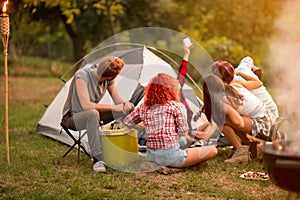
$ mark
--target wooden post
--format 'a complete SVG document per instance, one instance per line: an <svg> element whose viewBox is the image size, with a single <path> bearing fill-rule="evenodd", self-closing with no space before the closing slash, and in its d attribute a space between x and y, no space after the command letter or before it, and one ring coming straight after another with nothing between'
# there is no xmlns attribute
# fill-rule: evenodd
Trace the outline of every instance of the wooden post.
<svg viewBox="0 0 300 200"><path fill-rule="evenodd" d="M9 15L4 12L0 16L0 30L2 35L2 39L4 50L3 52L4 56L5 77L5 128L6 146L6 152L8 165L10 165L10 161L9 142L8 121L8 77L8 50L9 30Z"/></svg>

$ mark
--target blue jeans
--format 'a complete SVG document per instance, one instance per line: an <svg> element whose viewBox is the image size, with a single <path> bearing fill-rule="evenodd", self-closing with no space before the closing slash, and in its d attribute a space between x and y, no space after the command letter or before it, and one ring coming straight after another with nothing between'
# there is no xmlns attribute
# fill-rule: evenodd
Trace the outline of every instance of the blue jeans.
<svg viewBox="0 0 300 200"><path fill-rule="evenodd" d="M147 157L149 161L154 162L161 166L180 167L185 163L187 157L187 153L186 150L181 150L179 144L175 144L177 145L169 149L155 149L147 148Z"/></svg>

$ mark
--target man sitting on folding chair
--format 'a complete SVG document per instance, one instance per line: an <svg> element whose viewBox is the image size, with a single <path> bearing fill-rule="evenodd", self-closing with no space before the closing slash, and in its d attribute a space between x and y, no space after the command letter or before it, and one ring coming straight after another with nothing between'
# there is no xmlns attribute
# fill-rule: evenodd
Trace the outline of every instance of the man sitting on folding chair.
<svg viewBox="0 0 300 200"><path fill-rule="evenodd" d="M124 115L134 108L133 104L123 99L118 92L114 80L120 73L124 65L124 61L118 57L108 56L101 60L99 66L93 65L92 67L82 68L76 72L71 83L68 95L64 106L63 113L62 124L69 129L74 130L81 130L86 129L88 138L89 145L91 150L91 155L94 161L93 170L97 172L105 172L106 170L103 160L102 148L101 146L99 124L100 126L100 121L103 121L102 116L105 112L115 112L119 114ZM105 94L107 89L115 104L116 105L106 104L98 104Z"/></svg>

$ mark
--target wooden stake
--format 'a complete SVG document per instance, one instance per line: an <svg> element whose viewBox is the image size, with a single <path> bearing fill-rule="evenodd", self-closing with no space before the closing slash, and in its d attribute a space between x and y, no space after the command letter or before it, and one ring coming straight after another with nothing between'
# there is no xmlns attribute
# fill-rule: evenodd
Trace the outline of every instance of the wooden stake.
<svg viewBox="0 0 300 200"><path fill-rule="evenodd" d="M3 40L4 48L4 52L3 50L4 58L5 76L5 128L6 146L6 152L8 165L10 165L10 159L9 144L9 140L8 123L8 100L9 102L8 95L9 91L8 86L8 60L7 62L8 54L8 49L7 51L8 43L8 34L7 36L3 35L2 42Z"/></svg>

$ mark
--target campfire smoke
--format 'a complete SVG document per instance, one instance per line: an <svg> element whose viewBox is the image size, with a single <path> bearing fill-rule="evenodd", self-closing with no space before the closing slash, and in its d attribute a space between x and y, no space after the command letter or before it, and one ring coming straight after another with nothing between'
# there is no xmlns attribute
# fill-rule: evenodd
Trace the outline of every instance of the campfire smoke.
<svg viewBox="0 0 300 200"><path fill-rule="evenodd" d="M274 73L275 85L273 85L276 95L276 101L279 107L280 113L282 117L287 117L288 126L287 135L289 139L299 138L300 134L300 100L299 102L300 94L300 63L298 60L300 57L300 28L299 24L300 14L297 9L300 7L300 1L290 1L285 2L284 8L275 23L276 28L276 32L270 47L270 53L268 60L272 75Z"/></svg>

